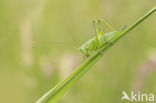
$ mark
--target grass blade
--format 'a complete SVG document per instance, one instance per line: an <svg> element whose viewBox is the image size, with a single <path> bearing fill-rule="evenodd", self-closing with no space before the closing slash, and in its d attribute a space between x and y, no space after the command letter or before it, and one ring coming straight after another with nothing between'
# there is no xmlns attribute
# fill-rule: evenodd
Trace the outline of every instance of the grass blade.
<svg viewBox="0 0 156 103"><path fill-rule="evenodd" d="M57 85L53 88L50 90L39 99L36 103L56 103L65 92L70 88L72 88L70 87L78 81L76 80L78 80L93 66L104 54L108 49L109 51L109 47L114 46L109 43L103 47L102 50L102 55L101 52L97 52L96 54L91 57L81 65L72 73L64 80ZM126 34L133 29L139 24L152 14L156 11L156 7L153 8L153 9L148 12L135 23L122 32L113 39L112 42L113 44L117 42L120 39Z"/></svg>

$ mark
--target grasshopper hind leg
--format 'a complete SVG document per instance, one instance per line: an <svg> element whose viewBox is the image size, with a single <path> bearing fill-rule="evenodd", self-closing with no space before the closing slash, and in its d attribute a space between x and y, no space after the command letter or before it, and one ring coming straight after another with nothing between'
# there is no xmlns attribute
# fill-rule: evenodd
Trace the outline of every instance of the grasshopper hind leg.
<svg viewBox="0 0 156 103"><path fill-rule="evenodd" d="M102 56L102 51L99 44L99 47L97 43L97 48L101 54Z"/></svg>
<svg viewBox="0 0 156 103"><path fill-rule="evenodd" d="M99 51L101 54L102 56L102 51L99 47Z"/></svg>
<svg viewBox="0 0 156 103"><path fill-rule="evenodd" d="M84 52L84 60L88 59L90 56L88 52L88 50L85 54Z"/></svg>

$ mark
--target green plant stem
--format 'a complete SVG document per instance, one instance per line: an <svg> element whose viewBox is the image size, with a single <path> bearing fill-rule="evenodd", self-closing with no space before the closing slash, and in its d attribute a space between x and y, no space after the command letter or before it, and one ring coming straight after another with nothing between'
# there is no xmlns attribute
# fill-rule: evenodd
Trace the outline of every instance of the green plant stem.
<svg viewBox="0 0 156 103"><path fill-rule="evenodd" d="M101 52L98 52L87 60L81 65L72 73L64 80L57 85L41 97L36 103L56 103L65 92L76 82L97 62L104 54L108 48L112 47L113 46L112 43L114 44L116 42L120 39L126 34L133 29L139 24L152 14L156 11L156 7L155 7L147 13L142 17L135 23L122 32L113 39L111 44L109 43L102 48L102 55Z"/></svg>

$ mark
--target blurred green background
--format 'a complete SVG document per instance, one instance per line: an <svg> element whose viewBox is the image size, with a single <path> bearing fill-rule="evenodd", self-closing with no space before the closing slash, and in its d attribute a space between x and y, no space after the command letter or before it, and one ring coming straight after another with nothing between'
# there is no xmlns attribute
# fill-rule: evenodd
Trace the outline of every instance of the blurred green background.
<svg viewBox="0 0 156 103"><path fill-rule="evenodd" d="M149 10L155 6L156 2L155 0L0 0L0 103L33 103L46 92L62 80L73 71L75 70L77 66L83 62L83 56L77 48L85 42L95 35L95 32L92 23L94 19L102 18L112 24L115 29L120 31L124 25L130 25L143 15ZM156 40L156 19L156 15L154 14L131 32L114 45L94 67L78 82L62 97L59 103L121 103L122 91L124 90L129 93L132 91L140 91L144 93L152 93L156 95Z"/></svg>

